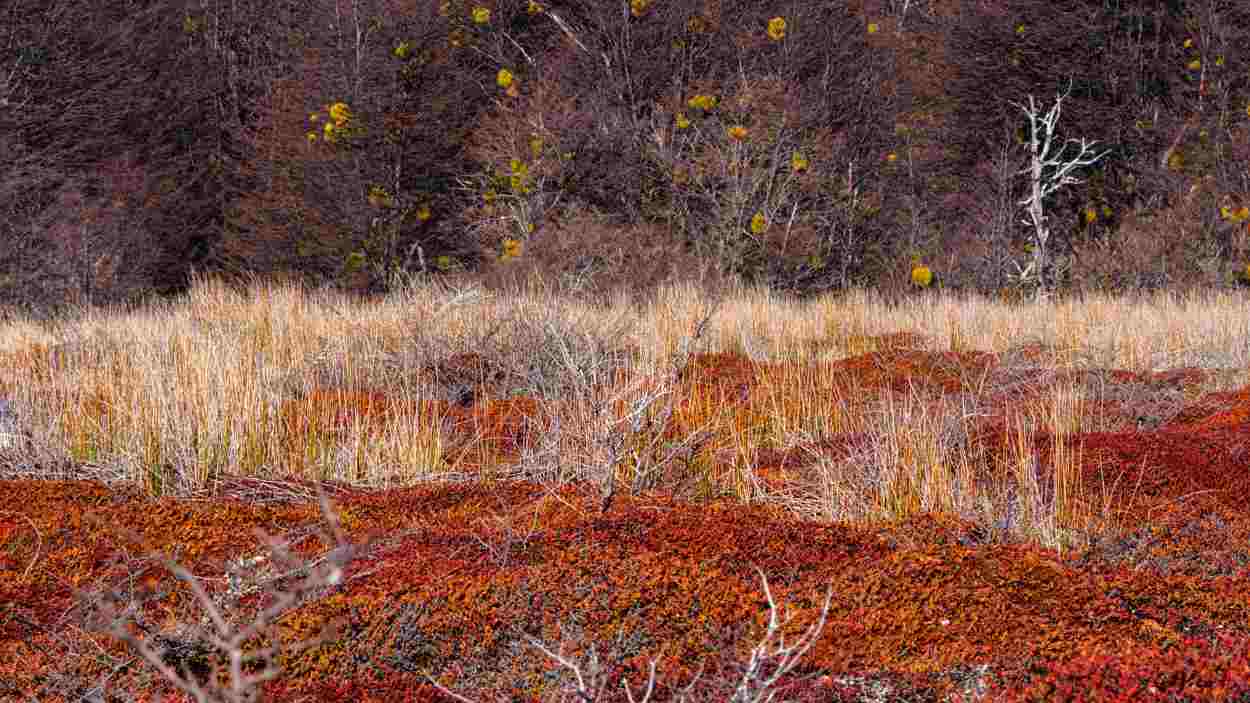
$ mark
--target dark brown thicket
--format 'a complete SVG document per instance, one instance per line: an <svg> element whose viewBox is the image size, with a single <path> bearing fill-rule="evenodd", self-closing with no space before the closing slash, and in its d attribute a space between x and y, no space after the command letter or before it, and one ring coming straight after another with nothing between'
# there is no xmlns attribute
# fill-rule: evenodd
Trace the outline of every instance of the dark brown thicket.
<svg viewBox="0 0 1250 703"><path fill-rule="evenodd" d="M25 309L46 308L49 304L115 300L151 285L151 276L167 243L147 240L139 222L143 213L127 200L142 200L144 188L165 165L145 159L134 136L137 113L150 108L138 99L139 86L154 79L150 72L133 64L138 53L162 54L168 46L141 27L147 14L142 2L133 8L133 17L119 17L106 5L59 2L53 4L16 1L0 9L0 32L5 80L0 89L5 104L0 113L0 140L4 140L5 167L0 175L0 198L5 211L0 220L0 270L3 274L0 297L3 303ZM157 123L150 112L146 121ZM130 255L137 248L144 256Z"/></svg>
<svg viewBox="0 0 1250 703"><path fill-rule="evenodd" d="M357 289L381 287L389 273L447 253L472 256L442 223L449 215L452 179L469 168L458 146L484 97L461 52L448 45L449 22L429 3L397 2L340 3L338 19L328 24L324 19L337 16L334 1L303 7L286 40L297 70L274 77L268 94L257 104L255 121L247 126L245 140L255 154L245 167L258 186L233 204L221 245L222 258L232 269L295 270L321 281L335 281ZM366 132L334 144L306 141L305 132L319 130L327 118L326 105L343 101ZM384 208L366 200L372 187L384 188L391 198ZM413 47L410 56L402 60L391 52L403 41ZM430 219L417 217L422 206L430 208ZM308 121L316 113L323 122Z"/></svg>
<svg viewBox="0 0 1250 703"><path fill-rule="evenodd" d="M667 233L670 251L691 253L719 271L785 287L828 288L868 279L873 251L890 250L882 223L864 216L849 222L836 180L854 162L854 183L880 212L883 189L880 168L904 85L893 77L890 51L868 44L862 17L842 7L806 5L784 8L788 26L785 42L772 42L766 35L767 22L781 11L770 3L735 4L732 9L713 3L684 1L648 4L635 14L625 16L618 2L552 2L542 19L562 28L557 42L533 56L533 64L512 56L510 66L520 66L526 87L515 100L500 96L468 141L469 152L487 172L524 153L524 145L510 142L526 124L557 154L567 154L544 173L551 183L537 228L559 219L566 207L597 212L620 227L658 227ZM803 146L817 174L801 185L794 201L799 217L783 245L778 226L759 242L746 244L733 261L717 261L707 231L720 224L728 194L713 190L700 192L674 181L673 170L699 166L674 146L682 137L672 125L696 94L714 95L720 102L715 119L735 119L752 129L783 128L791 143ZM750 167L788 171L789 149ZM497 207L466 209L467 224L488 220ZM481 232L487 247L510 234L505 230ZM803 265L812 256L829 263L818 267ZM721 129L731 123L708 120Z"/></svg>
<svg viewBox="0 0 1250 703"><path fill-rule="evenodd" d="M398 0L239 1L220 6L173 0L104 4L79 0L15 0L0 7L0 145L7 158L0 180L0 305L35 311L88 302L120 302L184 290L191 269L266 276L282 272L365 291L383 291L394 273L472 271L496 280L575 270L580 259L600 257L607 278L653 280L648 256L626 257L569 239L570 217L587 216L609 228L646 230L647 252L668 252L692 276L740 277L803 294L861 284L901 290L915 261L928 262L943 285L993 292L1005 287L1012 263L1026 259L1018 204L1024 116L1011 102L1035 98L1042 114L1066 90L1058 137L1094 139L1111 154L1047 200L1056 250L1072 288L1121 290L1231 284L1248 257L1246 225L1220 216L1220 206L1239 208L1249 201L1250 7L1232 1L1057 2L962 0L913 4L902 18L896 2L724 4L710 0L638 3L633 14L615 0L556 0L531 13L528 0L488 1L489 23L471 21L472 2ZM681 180L730 146L723 139L692 150L673 124L699 92L722 100L703 127L723 130L732 118L759 134L781 129L783 149L751 157L752 172L782 174L785 147L800 146L812 164L784 202L796 215L751 238L743 220L762 205L761 189L733 212L724 179L700 188ZM334 145L308 142L309 117L334 101L348 104L359 133ZM523 218L483 195L508 181L511 160L522 156L534 179ZM785 41L769 40L766 23L778 15L788 21ZM515 75L515 96L495 84L501 67ZM499 257L509 237L522 243L520 256ZM859 193L852 206L845 179L849 172Z"/></svg>
<svg viewBox="0 0 1250 703"><path fill-rule="evenodd" d="M120 302L152 293L167 294L185 289L191 266L211 266L211 253L230 202L251 186L239 178L239 164L248 157L235 141L240 125L252 121L248 103L267 88L258 77L268 61L267 47L242 28L271 26L282 8L270 2L252 7L240 2L229 6L243 17L185 15L181 3L148 1L122 5L67 1L50 4L20 1L6 5L0 33L7 32L3 65L12 72L1 129L14 157L0 178L0 194L8 211L3 219L4 240L16 245L0 250L4 302L33 309L57 303ZM267 66L270 74L287 73L290 66Z"/></svg>

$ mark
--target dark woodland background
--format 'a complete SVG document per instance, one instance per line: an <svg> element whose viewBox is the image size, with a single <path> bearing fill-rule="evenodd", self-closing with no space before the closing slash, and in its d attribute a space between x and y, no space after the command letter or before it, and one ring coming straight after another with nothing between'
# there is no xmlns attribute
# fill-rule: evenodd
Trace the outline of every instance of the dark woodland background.
<svg viewBox="0 0 1250 703"><path fill-rule="evenodd" d="M382 294L401 272L479 277L490 287L528 279L535 272L583 291L635 290L678 277L755 282L803 295L859 286L906 292L914 265L925 263L943 288L1015 295L1028 287L1011 276L1028 257L1029 231L1016 204L1026 193L1026 117L1013 104L1034 96L1042 113L1065 91L1058 137L1094 139L1107 156L1049 199L1057 286L1069 292L1217 289L1245 283L1250 222L1237 214L1250 200L1250 8L1244 0L737 0L419 0L5 0L0 9L0 307L42 317L85 304L137 303L186 291L193 270L244 281L277 276L368 294ZM313 140L336 101L350 106L351 122L334 144ZM780 207L760 233L749 222L793 174ZM723 137L730 124L746 125L754 147ZM692 109L687 99L704 93L719 98L715 110ZM768 37L768 20L780 16L788 22L784 40ZM794 150L811 162L800 174L788 169ZM773 173L754 191L734 179ZM516 77L509 92L497 80L502 67ZM738 155L742 170L716 171ZM474 22L475 7L489 9L489 21ZM679 116L697 123L678 131Z"/></svg>

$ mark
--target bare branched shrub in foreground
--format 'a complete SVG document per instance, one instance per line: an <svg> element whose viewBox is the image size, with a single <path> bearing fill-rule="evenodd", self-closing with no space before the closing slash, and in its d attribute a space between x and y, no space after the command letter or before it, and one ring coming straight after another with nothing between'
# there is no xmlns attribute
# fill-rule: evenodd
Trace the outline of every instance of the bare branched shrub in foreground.
<svg viewBox="0 0 1250 703"><path fill-rule="evenodd" d="M324 542L333 546L322 556L309 562L291 555L288 544L259 532L270 553L229 564L222 579L228 583L225 593L210 593L201 582L205 580L168 558L162 560L166 568L192 590L195 602L204 613L198 622L156 627L145 620L143 603L166 594L142 588L124 594L118 586L109 586L101 593L78 592L89 614L88 630L107 634L123 642L162 679L197 702L244 703L258 701L261 686L281 673L274 663L281 653L299 653L336 637L336 624L324 625L319 636L283 648L272 626L286 613L315 597L322 597L345 581L345 569L365 548L348 541L326 496L319 491L320 506L330 529L320 531ZM265 588L261 609L250 617L250 622L241 622L236 610L242 599ZM267 648L250 649L248 644L258 636L275 638ZM142 543L139 535L129 535L130 539ZM293 586L281 585L294 579Z"/></svg>
<svg viewBox="0 0 1250 703"><path fill-rule="evenodd" d="M766 576L758 566L754 568L759 575L769 607L769 618L763 638L751 651L747 662L740 667L741 675L737 680L709 682L708 697L695 697L692 692L702 675L702 670L670 700L676 703L699 700L720 700L732 703L760 703L773 700L777 692L773 690L782 679L792 671L815 642L825 624L832 599L832 588L827 593L819 617L798 639L787 644L783 631L793 619L793 613L781 619ZM600 659L592 643L586 660L580 662L564 654L562 646L556 651L522 631L521 636L535 648L567 670L572 676L570 687L577 701L600 701L615 687L609 677L610 672ZM619 683L630 703L649 703L655 691L656 677L656 659L651 659L647 679L637 690L623 678ZM427 674L427 679L441 691L463 703L476 703L473 699L452 691Z"/></svg>

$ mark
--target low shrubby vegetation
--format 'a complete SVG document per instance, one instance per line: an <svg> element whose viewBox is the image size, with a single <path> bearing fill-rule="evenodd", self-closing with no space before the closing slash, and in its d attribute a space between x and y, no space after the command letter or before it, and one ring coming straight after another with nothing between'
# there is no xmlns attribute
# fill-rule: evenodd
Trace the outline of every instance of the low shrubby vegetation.
<svg viewBox="0 0 1250 703"><path fill-rule="evenodd" d="M1244 690L1246 552L1237 548L1248 525L1239 496L1246 456L1247 302L1241 293L1014 303L928 292L892 302L870 292L800 302L757 289L661 288L649 297L589 301L539 281L501 297L476 286L412 280L379 300L273 282L241 288L204 278L183 298L142 309L91 309L53 323L16 319L0 335L0 388L21 424L21 440L3 451L4 648L12 694L69 700L124 700L167 689L205 701L336 697L489 700L499 697L635 700L855 700L856 687L887 687L909 700L997 686L997 697L1121 700L1207 699Z"/></svg>

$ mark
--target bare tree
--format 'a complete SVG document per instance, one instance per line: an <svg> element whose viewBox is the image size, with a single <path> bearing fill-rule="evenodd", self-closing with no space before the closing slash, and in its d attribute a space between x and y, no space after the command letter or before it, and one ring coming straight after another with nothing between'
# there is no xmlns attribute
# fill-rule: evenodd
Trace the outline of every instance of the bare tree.
<svg viewBox="0 0 1250 703"><path fill-rule="evenodd" d="M1068 91L1057 95L1055 103L1045 115L1039 117L1039 110L1031 94L1028 99L1028 106L1013 102L1029 118L1029 146L1032 162L1020 173L1029 175L1031 186L1029 195L1018 204L1025 206L1028 218L1023 222L1032 226L1032 259L1025 268L1017 267L1019 276L1025 280L1036 276L1038 297L1044 297L1054 289L1054 274L1048 248L1051 232L1044 206L1044 199L1064 186L1083 182L1069 174L1079 167L1092 165L1108 154L1109 150L1093 156L1091 150L1096 141L1068 139L1052 154L1057 123L1060 115L1062 102L1071 90L1071 82ZM1066 162L1063 155L1070 143L1078 146L1078 154Z"/></svg>

